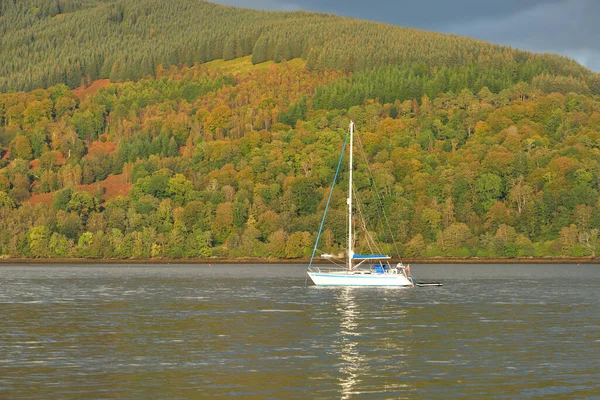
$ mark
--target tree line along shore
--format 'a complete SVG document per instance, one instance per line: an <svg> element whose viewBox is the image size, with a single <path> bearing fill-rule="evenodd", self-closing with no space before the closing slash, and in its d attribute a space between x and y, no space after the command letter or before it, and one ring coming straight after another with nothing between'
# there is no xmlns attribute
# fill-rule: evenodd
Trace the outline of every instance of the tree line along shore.
<svg viewBox="0 0 600 400"><path fill-rule="evenodd" d="M12 258L0 258L0 265L73 265L77 264L94 265L118 264L143 265L153 265L186 264L203 266L225 264L270 264L309 265L309 259L299 259L295 260L285 259L255 259L249 258L225 259L151 259L80 259L76 258L62 259L34 259ZM391 260L390 263L396 263L401 261L405 264L527 264L600 264L600 258L593 257L549 258L444 258ZM325 265L332 265L324 260L315 260L312 264Z"/></svg>

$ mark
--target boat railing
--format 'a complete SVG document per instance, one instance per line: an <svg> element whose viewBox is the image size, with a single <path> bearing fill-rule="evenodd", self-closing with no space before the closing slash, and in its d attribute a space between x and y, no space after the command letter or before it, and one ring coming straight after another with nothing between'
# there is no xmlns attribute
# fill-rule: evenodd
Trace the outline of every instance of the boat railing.
<svg viewBox="0 0 600 400"><path fill-rule="evenodd" d="M314 265L308 268L309 272L321 273L342 272L347 270L348 269L344 266L330 266L322 267L314 266Z"/></svg>

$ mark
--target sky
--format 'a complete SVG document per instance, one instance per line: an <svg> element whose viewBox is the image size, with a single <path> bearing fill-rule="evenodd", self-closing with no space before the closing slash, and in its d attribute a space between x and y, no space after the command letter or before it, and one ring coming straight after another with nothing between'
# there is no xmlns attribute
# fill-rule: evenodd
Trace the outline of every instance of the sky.
<svg viewBox="0 0 600 400"><path fill-rule="evenodd" d="M564 55L574 59L595 72L600 72L600 0L389 0L385 1L369 0L211 0L217 3L242 7L266 10L301 10L322 12L445 33L451 33L532 51L554 53Z"/></svg>

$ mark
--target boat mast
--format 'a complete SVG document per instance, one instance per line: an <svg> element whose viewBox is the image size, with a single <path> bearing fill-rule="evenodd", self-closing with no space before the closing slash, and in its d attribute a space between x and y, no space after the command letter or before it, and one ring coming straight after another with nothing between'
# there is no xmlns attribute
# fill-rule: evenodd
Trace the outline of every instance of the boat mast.
<svg viewBox="0 0 600 400"><path fill-rule="evenodd" d="M350 136L349 159L349 192L347 202L349 210L348 215L349 220L348 223L348 270L352 270L352 261L354 253L353 250L353 231L352 227L353 223L352 218L352 197L353 161L353 137L354 123L352 120L350 123Z"/></svg>

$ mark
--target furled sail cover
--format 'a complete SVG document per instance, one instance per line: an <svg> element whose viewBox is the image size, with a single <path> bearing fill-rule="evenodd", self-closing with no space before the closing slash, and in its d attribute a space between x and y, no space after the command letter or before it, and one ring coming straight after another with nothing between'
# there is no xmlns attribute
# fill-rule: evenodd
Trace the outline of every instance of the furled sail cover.
<svg viewBox="0 0 600 400"><path fill-rule="evenodd" d="M353 257L353 259L358 259L362 260L371 259L388 259L391 257L390 256L382 254L366 254L368 255L360 254L354 254Z"/></svg>

